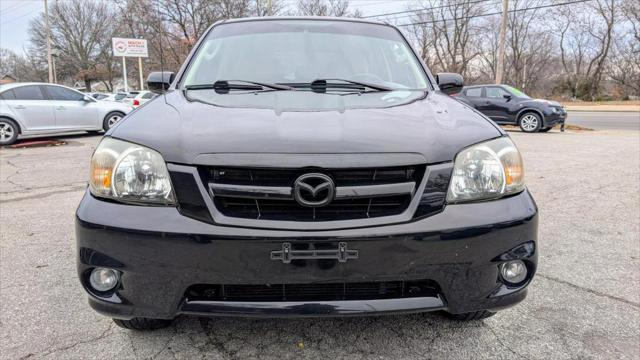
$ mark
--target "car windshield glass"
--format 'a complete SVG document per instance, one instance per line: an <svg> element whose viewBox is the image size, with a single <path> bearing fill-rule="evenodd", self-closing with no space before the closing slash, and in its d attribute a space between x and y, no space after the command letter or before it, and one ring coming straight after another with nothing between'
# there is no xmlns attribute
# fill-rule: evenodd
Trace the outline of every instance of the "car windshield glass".
<svg viewBox="0 0 640 360"><path fill-rule="evenodd" d="M417 58L398 31L390 26L343 21L296 20L269 20L231 23L217 26L208 34L194 56L187 71L183 86L210 84L222 79L242 79L248 81L277 84L308 84L318 79L341 79L366 83L392 89L427 89L429 85L425 74Z"/></svg>
<svg viewBox="0 0 640 360"><path fill-rule="evenodd" d="M515 96L521 98L530 99L530 97L521 91L513 87L509 86L504 86Z"/></svg>

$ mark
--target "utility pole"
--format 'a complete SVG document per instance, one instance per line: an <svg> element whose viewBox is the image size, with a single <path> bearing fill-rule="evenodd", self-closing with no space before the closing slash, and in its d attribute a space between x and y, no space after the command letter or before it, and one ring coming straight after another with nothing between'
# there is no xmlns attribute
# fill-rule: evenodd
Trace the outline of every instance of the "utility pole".
<svg viewBox="0 0 640 360"><path fill-rule="evenodd" d="M57 49L54 49L52 52L52 61L53 75L54 83L57 84L58 80L57 81L56 64L56 58L58 57L58 53Z"/></svg>
<svg viewBox="0 0 640 360"><path fill-rule="evenodd" d="M272 7L272 0L267 0L267 6L268 16L273 16Z"/></svg>
<svg viewBox="0 0 640 360"><path fill-rule="evenodd" d="M495 84L501 84L503 79L504 68L505 54L505 40L507 27L508 15L508 0L502 0L502 15L500 28L498 48L498 56L496 70L496 75Z"/></svg>
<svg viewBox="0 0 640 360"><path fill-rule="evenodd" d="M47 40L47 50L48 72L48 79L49 83L53 83L54 81L53 69L51 49L51 40L49 20L48 11L48 5L47 0L44 0L45 14L45 21Z"/></svg>

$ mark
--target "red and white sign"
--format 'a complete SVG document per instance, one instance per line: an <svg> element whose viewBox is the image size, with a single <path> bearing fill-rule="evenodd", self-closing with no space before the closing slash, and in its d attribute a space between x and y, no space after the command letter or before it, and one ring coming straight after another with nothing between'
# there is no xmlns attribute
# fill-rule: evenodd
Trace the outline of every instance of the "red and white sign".
<svg viewBox="0 0 640 360"><path fill-rule="evenodd" d="M147 41L144 39L113 38L112 38L113 55L120 57L148 57Z"/></svg>

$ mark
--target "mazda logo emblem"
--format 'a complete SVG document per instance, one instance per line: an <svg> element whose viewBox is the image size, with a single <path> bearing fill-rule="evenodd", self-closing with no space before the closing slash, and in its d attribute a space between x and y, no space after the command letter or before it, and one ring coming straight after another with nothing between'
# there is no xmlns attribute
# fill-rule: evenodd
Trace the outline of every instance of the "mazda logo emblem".
<svg viewBox="0 0 640 360"><path fill-rule="evenodd" d="M327 175L319 173L310 173L299 176L295 181L293 191L296 202L302 206L309 207L319 207L328 205L333 200L335 192L335 186L333 180Z"/></svg>

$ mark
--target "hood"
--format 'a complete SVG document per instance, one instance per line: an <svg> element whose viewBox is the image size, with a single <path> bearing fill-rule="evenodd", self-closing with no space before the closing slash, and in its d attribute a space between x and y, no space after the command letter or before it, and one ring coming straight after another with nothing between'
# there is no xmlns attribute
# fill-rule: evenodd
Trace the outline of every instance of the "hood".
<svg viewBox="0 0 640 360"><path fill-rule="evenodd" d="M504 134L495 124L467 106L446 95L436 92L425 93L421 91L377 92L360 95L342 95L320 94L308 91L276 91L267 93L243 94L244 98L229 94L223 94L206 102L187 100L181 91L172 91L138 109L112 129L108 135L147 146L159 151L167 162L194 164L197 157L204 154L254 153L291 154L351 154L410 153L423 155L427 163L451 161L463 147Z"/></svg>
<svg viewBox="0 0 640 360"><path fill-rule="evenodd" d="M544 99L532 99L525 102L532 102L547 105L549 106L562 107L562 106L559 102L555 101L548 100Z"/></svg>

